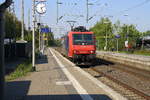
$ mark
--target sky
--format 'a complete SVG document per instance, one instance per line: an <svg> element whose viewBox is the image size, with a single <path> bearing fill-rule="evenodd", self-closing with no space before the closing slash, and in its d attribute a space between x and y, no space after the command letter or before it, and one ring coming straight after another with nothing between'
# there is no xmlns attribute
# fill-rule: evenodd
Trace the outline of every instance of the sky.
<svg viewBox="0 0 150 100"><path fill-rule="evenodd" d="M65 32L70 30L70 26L69 25L66 21L74 20L76 21L75 26L85 26L88 28L92 27L98 21L100 21L101 17L109 17L112 22L114 23L118 20L120 20L121 24L132 24L136 25L137 29L142 32L148 30L150 30L150 15L149 11L150 7L150 0L89 0L89 3L91 3L94 5L90 5L89 8L89 17L94 17L88 22L90 23L86 23L86 0L58 0L58 1L62 3L63 4L59 5L59 17L62 16L64 17L58 22L60 23L56 23L56 16L57 8L56 4L57 0L52 0L47 0L46 4L47 8L47 11L45 15L42 15L41 20L44 23L50 26L55 34L54 33L55 37L59 37L64 34L65 34ZM32 0L24 0L25 4L25 23L27 28L28 26L28 13L30 10L30 23L32 20L31 12L32 8ZM21 0L14 0L15 4L15 12L19 20L21 19ZM4 2L4 0L0 0L0 3ZM129 16L124 16L127 15Z"/></svg>

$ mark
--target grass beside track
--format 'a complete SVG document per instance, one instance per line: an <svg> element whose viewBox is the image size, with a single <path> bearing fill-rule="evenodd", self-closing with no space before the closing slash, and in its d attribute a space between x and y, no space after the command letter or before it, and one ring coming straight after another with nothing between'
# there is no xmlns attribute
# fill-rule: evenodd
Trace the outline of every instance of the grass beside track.
<svg viewBox="0 0 150 100"><path fill-rule="evenodd" d="M139 51L134 51L134 55L135 54L141 55L150 56L150 51L146 50L148 51L143 51L145 50L141 51L143 50Z"/></svg>
<svg viewBox="0 0 150 100"><path fill-rule="evenodd" d="M8 81L16 79L20 77L22 77L26 75L27 75L27 73L32 71L32 65L30 60L27 60L23 63L18 65L14 72L10 73L9 75L5 76L6 81Z"/></svg>

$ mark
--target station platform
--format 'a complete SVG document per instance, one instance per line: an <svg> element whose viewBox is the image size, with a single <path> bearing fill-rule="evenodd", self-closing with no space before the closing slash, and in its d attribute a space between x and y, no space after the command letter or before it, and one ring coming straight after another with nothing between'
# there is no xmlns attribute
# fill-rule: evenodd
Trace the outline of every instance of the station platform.
<svg viewBox="0 0 150 100"><path fill-rule="evenodd" d="M145 70L150 71L150 56L138 55L133 54L119 53L107 51L97 51L97 54L99 57L107 60L107 59L111 61L117 62L123 64L139 68Z"/></svg>
<svg viewBox="0 0 150 100"><path fill-rule="evenodd" d="M45 50L44 54L41 59L38 60L36 66L36 72L29 73L27 76L11 81L6 83L6 100L125 100L127 99L123 97L118 93L114 91L110 88L104 84L93 77L89 74L85 72L80 68L76 66L68 60L59 54L58 52L51 48L49 48Z"/></svg>

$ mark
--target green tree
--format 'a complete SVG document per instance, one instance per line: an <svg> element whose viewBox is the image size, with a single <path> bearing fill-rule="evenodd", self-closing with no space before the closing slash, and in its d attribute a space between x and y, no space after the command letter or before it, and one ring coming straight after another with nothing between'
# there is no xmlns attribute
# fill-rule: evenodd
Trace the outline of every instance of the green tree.
<svg viewBox="0 0 150 100"><path fill-rule="evenodd" d="M150 30L149 30L145 32L143 32L144 37L145 36L150 35Z"/></svg>
<svg viewBox="0 0 150 100"><path fill-rule="evenodd" d="M135 46L136 45L136 41L141 37L141 33L136 29L135 25L129 25L125 24L121 25L119 19L115 24L111 24L113 23L107 18L101 18L101 20L94 25L95 26L90 29L90 30L94 32L96 37L97 43L98 46L99 44L99 49L103 50L106 42L106 34L107 32L108 40L108 46L107 50L110 50L117 47L116 44L117 38L116 40L115 35L117 35L117 34L121 36L118 40L119 42L119 50L124 50L125 48L125 42L127 39L128 36L129 43L131 46Z"/></svg>
<svg viewBox="0 0 150 100"><path fill-rule="evenodd" d="M7 11L6 10L5 17L6 21L5 22L5 31L6 35L5 33L5 38L14 39L15 40L19 40L21 37L21 21L19 21L15 15ZM25 36L29 34L26 33L28 33L28 29L27 31L25 27L24 30L25 28L24 32L25 30L24 34L25 32Z"/></svg>
<svg viewBox="0 0 150 100"><path fill-rule="evenodd" d="M98 46L99 44L99 49L103 49L105 45L106 33L108 37L108 48L109 50L112 46L112 40L113 42L112 36L113 38L112 30L113 32L112 26L112 22L107 18L103 18L98 22L97 22L95 26L90 29L90 30L94 32L96 37L97 43Z"/></svg>
<svg viewBox="0 0 150 100"><path fill-rule="evenodd" d="M134 25L130 25L124 24L121 28L121 33L120 31L121 38L119 42L120 42L120 45L119 46L121 50L125 49L124 43L127 39L127 37L129 41L128 41L130 46L134 47L136 44L137 39L141 38L140 37L140 33L136 28Z"/></svg>
<svg viewBox="0 0 150 100"><path fill-rule="evenodd" d="M8 12L6 12L5 15L6 20L5 23L5 31L6 35L5 33L5 38L13 38L15 35L14 31L15 33L15 27L16 27L14 19L15 19L14 15Z"/></svg>

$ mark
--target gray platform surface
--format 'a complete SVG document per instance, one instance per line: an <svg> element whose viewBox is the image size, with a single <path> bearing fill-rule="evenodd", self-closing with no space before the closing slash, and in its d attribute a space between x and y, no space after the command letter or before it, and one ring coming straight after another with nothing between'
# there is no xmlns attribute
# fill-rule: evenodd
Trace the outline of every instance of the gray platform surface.
<svg viewBox="0 0 150 100"><path fill-rule="evenodd" d="M131 54L119 53L107 51L108 52L104 51L97 51L98 56L99 55L102 54L115 56L118 57L125 58L129 59L142 61L146 62L150 62L150 56L139 55Z"/></svg>
<svg viewBox="0 0 150 100"><path fill-rule="evenodd" d="M92 82L92 81L82 74L77 70L70 64L67 62L60 56L56 53L54 52L57 59L59 59L60 62L58 63L54 56L52 54L50 50L51 49L47 49L44 54L46 55L41 58L41 59L37 61L36 68L37 72L33 72L24 77L17 79L13 81L9 82L6 83L6 100L112 100L110 96L105 91ZM60 64L63 64L64 65L60 67Z"/></svg>

